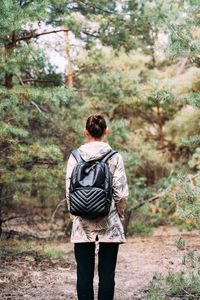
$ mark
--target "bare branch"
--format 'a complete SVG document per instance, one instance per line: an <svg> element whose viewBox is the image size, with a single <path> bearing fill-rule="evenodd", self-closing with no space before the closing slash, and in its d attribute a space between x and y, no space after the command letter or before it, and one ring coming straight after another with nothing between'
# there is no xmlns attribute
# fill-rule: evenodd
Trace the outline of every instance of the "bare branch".
<svg viewBox="0 0 200 300"><path fill-rule="evenodd" d="M61 199L58 203L51 217L51 220L53 223L55 215L56 214L59 207L63 206L64 202L65 204L66 198L63 199Z"/></svg>
<svg viewBox="0 0 200 300"><path fill-rule="evenodd" d="M59 30L55 30L47 32L40 33L28 35L21 37L16 37L15 39L16 43L18 41L25 40L38 37L42 35L47 35L53 33L68 31L68 29L61 29Z"/></svg>
<svg viewBox="0 0 200 300"><path fill-rule="evenodd" d="M87 34L85 35L91 36L95 38L100 38L100 35L96 35L88 32L86 31L82 31L82 33Z"/></svg>
<svg viewBox="0 0 200 300"><path fill-rule="evenodd" d="M32 100L31 103L37 108L40 113L42 113L43 116L48 120L50 120L50 118L45 115L44 114L44 113L36 103Z"/></svg>
<svg viewBox="0 0 200 300"><path fill-rule="evenodd" d="M33 101L30 102L37 108L40 113L42 113L42 112L38 105Z"/></svg>
<svg viewBox="0 0 200 300"><path fill-rule="evenodd" d="M24 86L24 83L20 76L16 73L13 74L18 78L16 79L18 79L20 84L23 86Z"/></svg>
<svg viewBox="0 0 200 300"><path fill-rule="evenodd" d="M79 0L80 2L87 6L92 8L97 9L106 13L111 14L117 14L114 12L112 12L101 8L97 6L92 5L83 1L84 0Z"/></svg>
<svg viewBox="0 0 200 300"><path fill-rule="evenodd" d="M6 219L1 220L2 222L3 223L9 221L13 219L24 218L31 216L35 216L37 214L26 214L28 215L16 216L12 216Z"/></svg>
<svg viewBox="0 0 200 300"><path fill-rule="evenodd" d="M17 37L15 38L15 42L21 41L23 40L27 40L32 38L36 38L43 35L46 35L54 33L63 32L67 32L70 30L66 29L61 29L59 30L55 30L47 32L39 33L28 35L21 37ZM96 38L100 38L100 36L90 33L86 31L81 31L85 34Z"/></svg>
<svg viewBox="0 0 200 300"><path fill-rule="evenodd" d="M184 68L186 65L189 59L189 57L187 57L183 59L179 69L177 70L176 75L177 76L178 76L183 72Z"/></svg>

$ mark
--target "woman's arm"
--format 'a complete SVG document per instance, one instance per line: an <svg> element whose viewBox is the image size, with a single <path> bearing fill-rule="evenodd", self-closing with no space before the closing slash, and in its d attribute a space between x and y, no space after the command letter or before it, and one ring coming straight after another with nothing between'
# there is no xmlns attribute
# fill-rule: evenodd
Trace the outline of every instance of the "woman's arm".
<svg viewBox="0 0 200 300"><path fill-rule="evenodd" d="M68 210L70 211L69 194L69 190L71 175L74 168L77 163L77 162L73 155L71 153L70 155L67 163L66 174L66 199ZM73 215L70 214L70 217L73 221Z"/></svg>
<svg viewBox="0 0 200 300"><path fill-rule="evenodd" d="M120 217L123 221L124 217L124 213L126 206L126 204L128 197L129 194L128 189L127 179L125 171L124 164L122 156L118 153L119 154L116 154L117 161L116 166L114 170L112 179L113 187L113 198L115 201L116 207Z"/></svg>

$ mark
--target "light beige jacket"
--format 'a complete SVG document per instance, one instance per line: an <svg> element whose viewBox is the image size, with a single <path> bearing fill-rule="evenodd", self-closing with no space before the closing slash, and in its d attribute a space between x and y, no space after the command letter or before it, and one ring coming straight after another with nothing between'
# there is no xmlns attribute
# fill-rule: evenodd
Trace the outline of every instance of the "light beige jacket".
<svg viewBox="0 0 200 300"><path fill-rule="evenodd" d="M71 243L90 242L94 242L97 235L100 242L117 242L122 243L126 242L123 226L121 221L124 219L124 211L126 206L126 202L128 197L128 189L127 180L125 172L124 165L122 157L118 152L110 158L107 161L111 174L113 190L113 197L112 201L109 215L105 217L93 220L85 219L81 217L71 215L72 222ZM96 160L101 158L107 154L111 149L110 145L104 142L95 141L83 145L78 148L78 150L83 159L86 161ZM66 197L67 201L68 209L70 209L69 198L69 191L70 179L74 166L78 163L71 153L67 164L66 177Z"/></svg>

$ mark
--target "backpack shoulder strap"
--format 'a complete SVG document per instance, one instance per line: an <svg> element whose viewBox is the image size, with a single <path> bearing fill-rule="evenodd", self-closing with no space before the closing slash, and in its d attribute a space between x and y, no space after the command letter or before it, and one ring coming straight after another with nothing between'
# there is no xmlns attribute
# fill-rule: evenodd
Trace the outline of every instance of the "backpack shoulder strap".
<svg viewBox="0 0 200 300"><path fill-rule="evenodd" d="M79 164L79 162L83 162L84 161L81 156L77 149L73 150L71 152L74 157L77 161Z"/></svg>
<svg viewBox="0 0 200 300"><path fill-rule="evenodd" d="M105 163L110 157L116 153L119 153L116 151L112 150L102 158L101 161Z"/></svg>

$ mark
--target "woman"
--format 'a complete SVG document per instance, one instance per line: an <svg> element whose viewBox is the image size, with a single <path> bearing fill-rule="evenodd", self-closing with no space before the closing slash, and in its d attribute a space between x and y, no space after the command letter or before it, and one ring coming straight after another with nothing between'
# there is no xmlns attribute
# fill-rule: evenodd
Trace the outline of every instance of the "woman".
<svg viewBox="0 0 200 300"><path fill-rule="evenodd" d="M128 188L126 176L122 157L119 153L115 153L107 162L111 174L111 178L113 193L109 215L95 220L84 219L78 216L70 215L73 223L72 226L71 241L74 245L75 258L77 263L77 292L79 300L94 300L93 282L95 261L95 243L99 244L98 259L99 290L98 288L98 300L112 300L114 296L115 276L115 270L119 245L121 243L125 243L125 239L123 227L121 222L124 217L124 212L128 195ZM84 132L89 141L77 149L84 161L98 160L105 156L112 149L108 143L103 142L103 138L107 134L108 130L104 117L100 114L94 114L88 117ZM77 162L73 155L71 154L68 161L66 176L66 195L68 208L70 211L69 196L69 189L71 173Z"/></svg>

